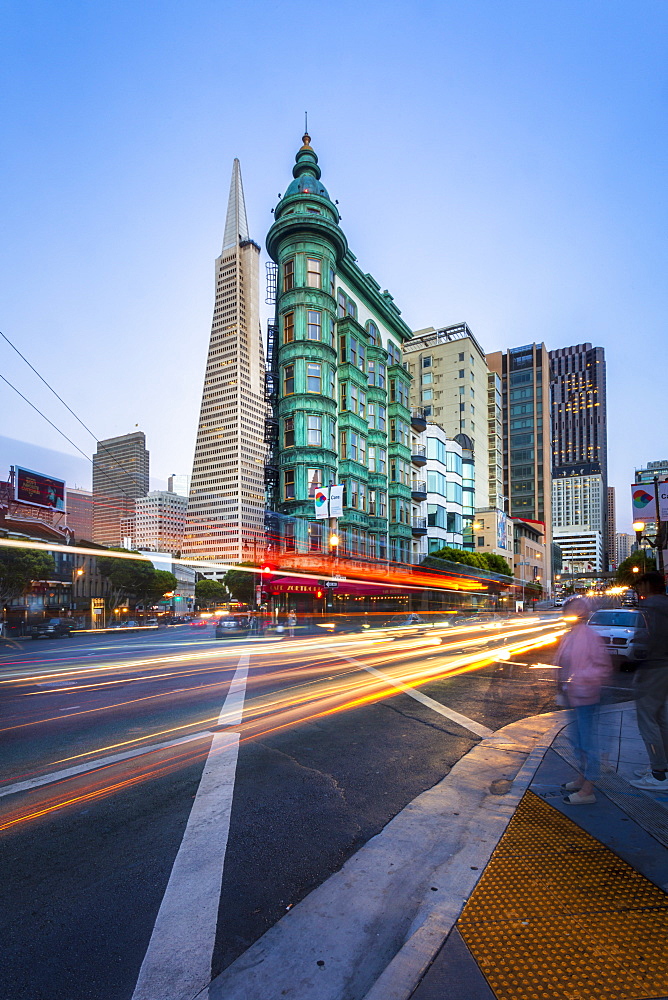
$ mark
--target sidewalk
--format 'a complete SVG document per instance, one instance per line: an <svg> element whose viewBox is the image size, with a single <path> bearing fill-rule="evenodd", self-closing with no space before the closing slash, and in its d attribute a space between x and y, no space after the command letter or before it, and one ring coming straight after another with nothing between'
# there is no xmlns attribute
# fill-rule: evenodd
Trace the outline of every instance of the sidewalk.
<svg viewBox="0 0 668 1000"><path fill-rule="evenodd" d="M576 998L582 1000L668 998L668 787L663 795L643 793L628 784L635 768L647 765L647 756L637 728L633 705L609 707L600 720L604 772L597 788L597 805L573 807L565 803L559 785L574 775L568 725L554 739L477 886L428 972L410 995L414 1000L537 1000L541 998Z"/></svg>
<svg viewBox="0 0 668 1000"><path fill-rule="evenodd" d="M600 720L605 765L594 806L566 806L560 784L574 777L566 712L528 718L496 732L459 761L441 782L416 798L334 875L291 910L209 986L209 1000L281 1000L564 1000L613 1000L668 999L668 831L668 796L643 793L627 784L634 768L647 763L631 703L606 707Z"/></svg>

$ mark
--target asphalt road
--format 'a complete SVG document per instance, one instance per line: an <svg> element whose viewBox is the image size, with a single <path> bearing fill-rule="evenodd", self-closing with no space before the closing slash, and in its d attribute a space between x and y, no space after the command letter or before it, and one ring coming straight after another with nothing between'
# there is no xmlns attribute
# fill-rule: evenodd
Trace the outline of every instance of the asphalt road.
<svg viewBox="0 0 668 1000"><path fill-rule="evenodd" d="M549 660L551 647L521 650L504 662L505 650L554 636L558 620L525 617L481 627L276 640L222 641L182 628L146 633L33 642L0 656L0 855L3 877L0 883L0 997L16 1000L174 1000L194 996L290 908L324 880L418 794L435 784L483 735L517 719L553 708L554 670L528 665Z"/></svg>

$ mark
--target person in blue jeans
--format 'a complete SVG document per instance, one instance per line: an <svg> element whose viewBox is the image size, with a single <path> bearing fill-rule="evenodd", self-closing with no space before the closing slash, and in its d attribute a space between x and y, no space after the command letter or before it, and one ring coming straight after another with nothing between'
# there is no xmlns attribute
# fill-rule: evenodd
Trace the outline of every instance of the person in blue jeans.
<svg viewBox="0 0 668 1000"><path fill-rule="evenodd" d="M585 598L569 602L567 616L575 619L572 628L563 638L557 651L556 662L560 667L559 690L565 702L573 710L575 735L574 748L579 761L580 772L577 778L562 787L569 793L563 800L570 805L582 805L595 803L594 784L600 774L600 759L598 733L598 714L602 689L613 674L611 658L601 637L586 625L591 612L590 604Z"/></svg>

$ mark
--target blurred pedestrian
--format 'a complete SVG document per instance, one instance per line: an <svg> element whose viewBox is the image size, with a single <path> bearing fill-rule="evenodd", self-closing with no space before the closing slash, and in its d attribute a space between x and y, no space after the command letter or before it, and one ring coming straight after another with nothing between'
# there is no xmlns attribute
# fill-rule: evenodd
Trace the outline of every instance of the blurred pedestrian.
<svg viewBox="0 0 668 1000"><path fill-rule="evenodd" d="M295 611L291 610L288 615L287 621L289 632L290 637L294 637L295 629L297 622L297 617Z"/></svg>
<svg viewBox="0 0 668 1000"><path fill-rule="evenodd" d="M653 570L640 577L636 586L640 597L639 609L648 622L648 639L647 654L635 672L634 683L636 690L636 710L638 727L649 757L649 767L643 771L638 772L638 780L632 781L631 785L644 790L668 791L668 600L663 575Z"/></svg>
<svg viewBox="0 0 668 1000"><path fill-rule="evenodd" d="M563 800L570 805L581 805L595 803L594 784L600 774L600 759L598 733L598 713L602 689L612 674L611 658L601 637L586 625L591 610L586 598L569 602L568 617L576 617L572 627L562 640L555 661L560 666L559 690L566 704L572 709L575 735L574 748L579 762L580 772L577 778L561 787L569 793Z"/></svg>

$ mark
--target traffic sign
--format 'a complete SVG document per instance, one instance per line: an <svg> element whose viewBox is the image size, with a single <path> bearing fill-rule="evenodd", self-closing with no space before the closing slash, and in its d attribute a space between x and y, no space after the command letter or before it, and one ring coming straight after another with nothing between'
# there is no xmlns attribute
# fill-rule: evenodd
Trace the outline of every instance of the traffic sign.
<svg viewBox="0 0 668 1000"><path fill-rule="evenodd" d="M330 588L337 588L338 586L338 581L336 580L329 580L325 581L325 587Z"/></svg>

